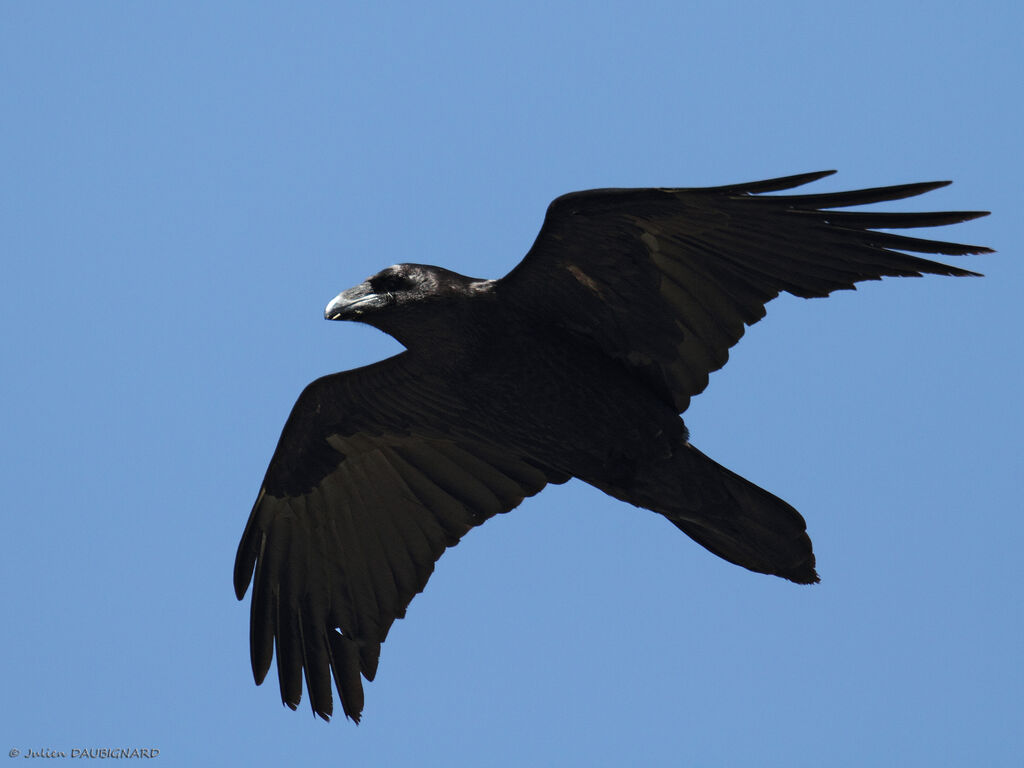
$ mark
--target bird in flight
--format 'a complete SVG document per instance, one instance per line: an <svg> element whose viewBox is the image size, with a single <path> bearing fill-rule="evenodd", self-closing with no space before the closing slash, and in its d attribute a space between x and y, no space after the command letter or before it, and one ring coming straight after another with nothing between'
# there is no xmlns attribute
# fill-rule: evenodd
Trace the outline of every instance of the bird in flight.
<svg viewBox="0 0 1024 768"><path fill-rule="evenodd" d="M986 215L982 212L858 212L839 209L912 197L950 183L929 182L834 193L773 195L834 173L828 171L712 188L601 189L567 194L551 203L534 245L516 268L498 280L470 278L442 268L416 264L392 265L330 301L324 317L366 323L394 336L406 350L381 362L317 379L302 392L287 420L239 544L234 569L234 591L241 600L252 581L250 644L252 669L257 685L267 676L275 650L282 701L295 710L305 682L313 712L327 720L333 713L332 679L345 715L358 723L364 704L362 677L372 682L386 633L428 581L438 558L474 527L555 483L577 478L620 500L659 513L700 545L731 563L805 585L819 581L804 519L792 506L708 458L695 447L680 415L728 358L728 351L781 291L810 299L885 276L976 275L908 253L959 255L991 252L988 248L910 237L881 230L948 225Z"/></svg>

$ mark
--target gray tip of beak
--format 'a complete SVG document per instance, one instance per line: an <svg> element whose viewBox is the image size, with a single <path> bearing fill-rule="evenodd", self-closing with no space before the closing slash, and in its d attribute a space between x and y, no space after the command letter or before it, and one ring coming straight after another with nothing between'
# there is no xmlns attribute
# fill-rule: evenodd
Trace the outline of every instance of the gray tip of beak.
<svg viewBox="0 0 1024 768"><path fill-rule="evenodd" d="M324 318L330 320L348 320L355 319L362 315L380 302L380 297L372 292L367 283L342 292L329 302L324 311Z"/></svg>
<svg viewBox="0 0 1024 768"><path fill-rule="evenodd" d="M324 318L328 320L337 320L341 319L342 309L346 303L339 295L332 299L327 305L324 311Z"/></svg>

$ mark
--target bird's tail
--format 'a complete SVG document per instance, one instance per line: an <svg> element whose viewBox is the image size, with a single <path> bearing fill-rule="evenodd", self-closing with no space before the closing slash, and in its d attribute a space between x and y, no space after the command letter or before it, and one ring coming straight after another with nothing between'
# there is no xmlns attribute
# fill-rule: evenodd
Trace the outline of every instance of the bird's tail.
<svg viewBox="0 0 1024 768"><path fill-rule="evenodd" d="M713 461L691 445L687 444L653 477L642 480L645 498L640 504L663 515L695 541L718 556L753 571L780 576L796 583L807 584L819 582L812 546L803 517L787 503ZM663 502L672 499L668 506Z"/></svg>

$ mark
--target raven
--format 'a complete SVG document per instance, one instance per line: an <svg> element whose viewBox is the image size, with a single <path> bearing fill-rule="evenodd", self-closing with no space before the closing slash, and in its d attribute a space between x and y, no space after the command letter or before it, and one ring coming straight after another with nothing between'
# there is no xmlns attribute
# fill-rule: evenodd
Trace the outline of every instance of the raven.
<svg viewBox="0 0 1024 768"><path fill-rule="evenodd" d="M282 433L237 550L233 587L241 600L252 580L250 648L254 680L263 682L276 648L281 700L294 710L300 701L304 676L313 712L327 720L333 714L332 677L345 715L358 723L364 702L361 676L373 681L383 640L428 579L438 558L472 528L552 484L576 477L620 500L658 512L710 552L748 569L807 585L819 581L804 518L791 506L705 456L691 444L681 414L745 331L765 315L765 304L782 292L811 299L886 276L978 274L904 253L959 255L992 252L988 249L876 231L952 224L983 216L985 212L880 213L834 210L920 195L950 182L929 182L824 194L764 195L803 185L833 173L825 171L743 184L708 188L601 189L567 194L551 202L537 239L521 263L500 280L474 279L434 266L399 263L332 299L324 317L367 323L395 337L406 350L379 363L317 379L300 394Z"/></svg>

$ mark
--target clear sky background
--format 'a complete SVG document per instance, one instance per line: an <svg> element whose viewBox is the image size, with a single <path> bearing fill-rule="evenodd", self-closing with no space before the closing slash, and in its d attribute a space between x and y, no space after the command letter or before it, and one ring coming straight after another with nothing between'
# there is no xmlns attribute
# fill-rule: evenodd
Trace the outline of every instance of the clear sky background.
<svg viewBox="0 0 1024 768"><path fill-rule="evenodd" d="M1024 754L1022 364L1022 13L1018 2L572 3L5 2L0 9L0 172L3 532L2 743L8 749L159 747L161 765L672 766L1019 766ZM657 515L621 504L576 481L547 491L477 530L442 558L428 587L391 631L360 727L282 708L274 680L255 688L248 664L248 604L235 601L230 578L235 548L282 425L300 389L316 376L381 359L400 347L373 329L321 319L329 298L392 262L430 262L481 278L504 275L528 249L552 197L597 186L715 185L837 167L818 192L939 178L957 181L904 209L992 209L992 217L933 233L1000 251L954 262L986 273L985 279L886 280L825 300L776 300L686 414L696 446L802 510L814 540L823 583L805 588L742 570L710 555Z"/></svg>

